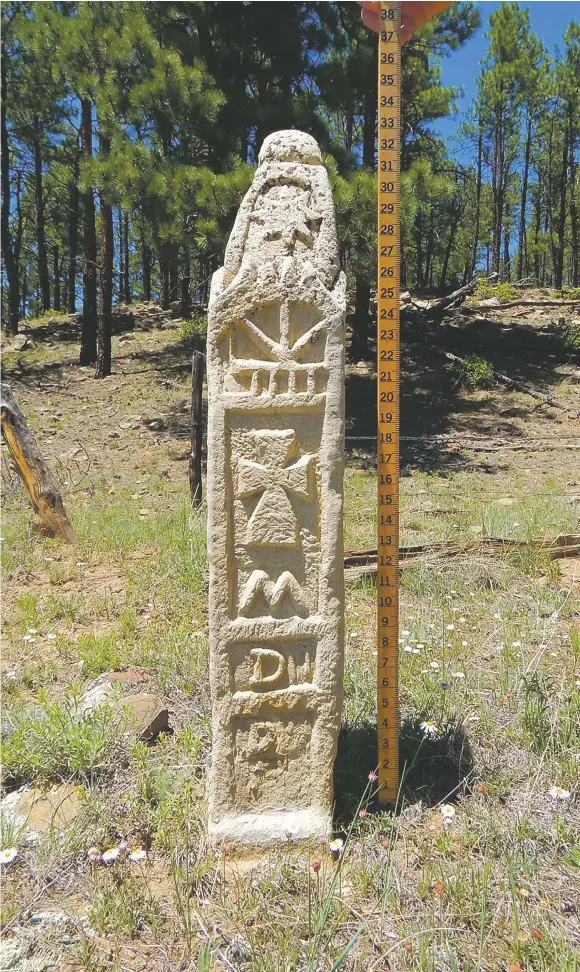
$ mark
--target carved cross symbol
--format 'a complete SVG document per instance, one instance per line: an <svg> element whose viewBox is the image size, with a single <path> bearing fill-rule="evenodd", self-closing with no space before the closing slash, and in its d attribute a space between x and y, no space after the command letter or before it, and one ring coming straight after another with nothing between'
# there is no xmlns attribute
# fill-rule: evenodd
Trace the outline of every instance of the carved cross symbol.
<svg viewBox="0 0 580 972"><path fill-rule="evenodd" d="M262 493L259 501L249 520L246 544L263 547L298 546L299 538L299 526L288 493L293 494L310 501L311 493L309 472L313 456L306 455L288 464L296 439L295 430L269 430L256 432L254 436L262 463L241 458L238 465L238 489L240 497L249 497Z"/></svg>

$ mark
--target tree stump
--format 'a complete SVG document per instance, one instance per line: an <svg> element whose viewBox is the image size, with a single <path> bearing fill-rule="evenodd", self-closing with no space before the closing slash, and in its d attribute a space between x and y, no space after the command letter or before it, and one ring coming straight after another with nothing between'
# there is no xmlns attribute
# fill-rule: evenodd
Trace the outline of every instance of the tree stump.
<svg viewBox="0 0 580 972"><path fill-rule="evenodd" d="M61 496L52 484L49 473L41 453L9 386L3 383L1 399L1 419L2 433L17 472L27 492L33 509L36 515L38 528L45 536L58 537L69 543L76 543L76 537L66 514Z"/></svg>

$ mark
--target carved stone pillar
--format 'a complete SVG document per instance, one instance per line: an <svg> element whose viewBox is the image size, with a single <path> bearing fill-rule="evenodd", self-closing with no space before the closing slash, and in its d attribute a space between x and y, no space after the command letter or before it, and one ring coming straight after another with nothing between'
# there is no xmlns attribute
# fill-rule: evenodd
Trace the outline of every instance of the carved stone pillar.
<svg viewBox="0 0 580 972"><path fill-rule="evenodd" d="M269 135L262 148L253 184L242 203L226 251L224 266L213 276L209 310L207 362L209 406L208 429L208 503L209 525L211 682L213 703L213 746L210 785L210 835L247 843L268 843L293 837L325 836L330 832L333 801L333 772L342 703L343 647L343 544L342 537L345 275L340 271L333 202L328 177L314 138L294 130Z"/></svg>

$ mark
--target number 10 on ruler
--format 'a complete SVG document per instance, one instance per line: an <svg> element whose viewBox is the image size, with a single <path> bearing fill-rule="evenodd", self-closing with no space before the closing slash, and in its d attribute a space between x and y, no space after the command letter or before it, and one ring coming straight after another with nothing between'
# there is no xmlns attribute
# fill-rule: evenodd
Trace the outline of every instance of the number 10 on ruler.
<svg viewBox="0 0 580 972"><path fill-rule="evenodd" d="M397 800L399 782L398 732L399 728L398 679L399 600L398 595L399 535L399 398L400 376L399 302L400 280L400 90L401 60L399 39L401 22L400 3L380 3L378 59L378 310L377 360L378 396L378 512L377 617L378 647L377 685L378 773L379 799L382 804Z"/></svg>

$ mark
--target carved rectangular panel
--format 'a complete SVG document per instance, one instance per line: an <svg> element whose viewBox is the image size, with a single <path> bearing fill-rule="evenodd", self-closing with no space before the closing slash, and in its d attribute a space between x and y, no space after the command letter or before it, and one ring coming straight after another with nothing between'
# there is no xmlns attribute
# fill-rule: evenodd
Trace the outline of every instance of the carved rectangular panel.
<svg viewBox="0 0 580 972"><path fill-rule="evenodd" d="M254 182L242 204L227 247L224 265L213 277L208 320L208 542L210 569L210 627L213 748L209 790L210 835L250 843L285 840L289 825L297 836L322 836L330 833L333 798L332 780L342 701L343 634L342 499L344 417L344 339L345 281L340 269L330 185L316 144L311 137L291 130L270 136L264 144Z"/></svg>

